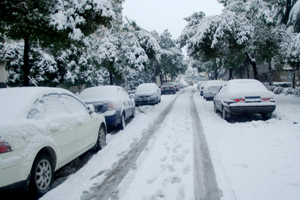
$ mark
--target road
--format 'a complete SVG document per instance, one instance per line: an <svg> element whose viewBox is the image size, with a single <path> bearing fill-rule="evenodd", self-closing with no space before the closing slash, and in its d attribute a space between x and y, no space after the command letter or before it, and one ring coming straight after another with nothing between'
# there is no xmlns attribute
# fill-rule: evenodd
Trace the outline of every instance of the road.
<svg viewBox="0 0 300 200"><path fill-rule="evenodd" d="M82 200L95 199L105 200L110 198L113 199L133 199L138 198L142 199L151 196L151 198L162 196L167 199L189 199L189 198L202 200L207 199L215 200L220 199L217 186L214 172L200 118L193 99L193 94L197 91L194 89L180 91L177 95L164 109L148 127L144 130L141 138L133 144L129 150L116 162L112 168L102 173L104 177L101 182L94 184L90 191L84 192L81 198ZM154 174L154 180L150 180L152 177L139 176L136 174L143 173L144 166L149 166L146 156L157 158L151 165L157 165L152 167L153 173L157 168L160 178ZM159 188L158 191L151 191L152 185L159 186L160 184L165 185L162 189L172 191L171 195ZM182 167L184 173L174 176L170 174L174 173ZM140 197L138 189L142 190L144 194L146 189L150 193ZM192 185L194 190L190 192L191 188L187 189L184 185ZM177 183L182 186L180 190L176 191L178 186L173 186ZM166 165L165 162L170 158L170 163ZM158 138L162 138L163 144L160 143ZM143 107L138 108L143 114ZM162 155L164 150L170 151ZM174 143L166 143L171 140ZM163 151L154 151L158 149ZM170 182L171 184L165 183Z"/></svg>

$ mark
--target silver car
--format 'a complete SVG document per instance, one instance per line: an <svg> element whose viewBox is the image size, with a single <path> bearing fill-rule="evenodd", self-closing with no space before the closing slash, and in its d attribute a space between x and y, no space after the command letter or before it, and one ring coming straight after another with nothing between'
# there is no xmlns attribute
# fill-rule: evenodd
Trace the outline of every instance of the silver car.
<svg viewBox="0 0 300 200"><path fill-rule="evenodd" d="M226 120L230 118L230 115L234 114L237 115L245 113L257 113L261 114L262 118L266 120L270 118L273 111L275 110L276 106L275 100L272 92L268 91L264 85L260 82L256 80L250 79L237 79L228 81L225 85L221 87L217 95L215 96L213 101L214 105L214 112L222 112L222 117Z"/></svg>
<svg viewBox="0 0 300 200"><path fill-rule="evenodd" d="M145 105L158 104L161 100L161 91L159 87L154 83L144 83L146 84L141 84L137 87L136 92L134 97L136 106Z"/></svg>

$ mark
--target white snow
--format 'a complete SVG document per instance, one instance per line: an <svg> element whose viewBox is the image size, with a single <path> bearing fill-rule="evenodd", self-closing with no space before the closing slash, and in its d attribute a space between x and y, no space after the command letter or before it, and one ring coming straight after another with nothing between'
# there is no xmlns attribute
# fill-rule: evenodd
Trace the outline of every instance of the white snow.
<svg viewBox="0 0 300 200"><path fill-rule="evenodd" d="M192 120L190 112L192 98L194 100L203 126L215 171L218 185L223 200L264 200L268 199L277 200L287 199L292 200L299 200L300 192L300 147L299 143L300 139L300 98L295 96L275 95L277 107L271 119L267 121L257 120L242 122L230 123L222 119L220 115L213 112L213 101L205 101L200 95L196 88L191 86L182 90L175 95L163 95L161 103L154 106L143 106L138 108L143 112L138 112L135 118L127 125L125 129L113 135L107 135L107 146L93 156L87 164L63 183L49 192L41 199L45 200L49 199L78 199L93 186L102 182L105 177L105 173L124 155L130 150L131 146L139 140L148 126L158 126L152 123L173 99L179 95L170 114L164 120L136 162L132 164L131 170L119 185L116 194L118 199L194 199L194 170L193 133Z"/></svg>

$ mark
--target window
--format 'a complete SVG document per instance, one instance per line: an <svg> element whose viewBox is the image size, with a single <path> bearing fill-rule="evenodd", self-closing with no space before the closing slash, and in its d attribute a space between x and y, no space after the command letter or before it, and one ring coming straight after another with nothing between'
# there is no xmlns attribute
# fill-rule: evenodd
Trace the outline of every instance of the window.
<svg viewBox="0 0 300 200"><path fill-rule="evenodd" d="M70 95L65 94L61 95L63 96L64 103L66 106L69 112L71 112L73 114L86 114L88 113L87 110L86 106L80 101L74 97Z"/></svg>

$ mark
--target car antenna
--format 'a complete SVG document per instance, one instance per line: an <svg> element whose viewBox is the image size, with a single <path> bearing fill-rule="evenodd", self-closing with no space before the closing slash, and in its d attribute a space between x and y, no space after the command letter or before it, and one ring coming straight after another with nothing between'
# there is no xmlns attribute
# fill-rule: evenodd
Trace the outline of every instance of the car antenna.
<svg viewBox="0 0 300 200"><path fill-rule="evenodd" d="M35 80L33 80L29 75L28 77L33 84L37 87L39 86L37 85Z"/></svg>

